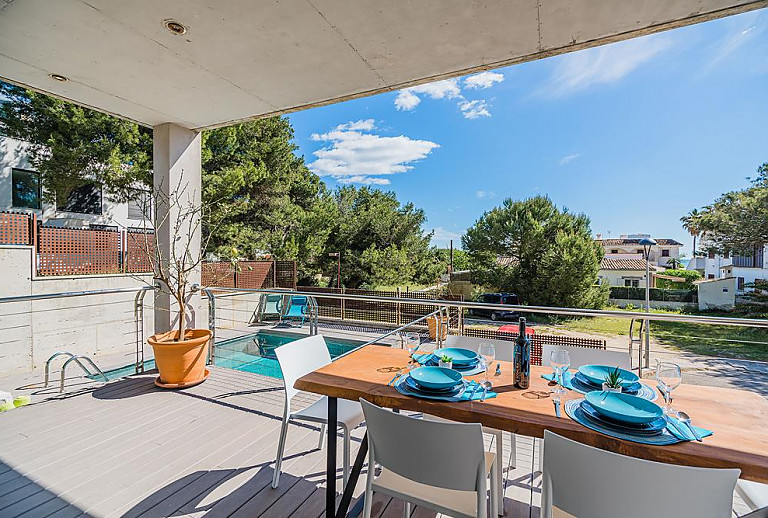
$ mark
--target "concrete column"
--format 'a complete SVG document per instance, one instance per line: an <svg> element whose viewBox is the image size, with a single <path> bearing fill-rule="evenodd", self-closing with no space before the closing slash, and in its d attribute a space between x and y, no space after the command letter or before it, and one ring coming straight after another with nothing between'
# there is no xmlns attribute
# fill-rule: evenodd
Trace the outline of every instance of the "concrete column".
<svg viewBox="0 0 768 518"><path fill-rule="evenodd" d="M160 201L156 204L157 216L155 221L162 222L157 229L160 257L166 261L171 257L177 256L185 250L188 243L195 256L200 248L201 237L199 227L192 218L199 218L199 213L188 218L181 227L181 232L174 232L174 226L180 212L187 212L191 204L197 207L201 205L201 136L199 132L170 123L153 127L153 157L154 189L159 195L159 200L177 197L180 207ZM154 302L155 332L167 331L178 323L178 313L172 298L166 293L156 292ZM188 327L207 327L206 320L200 310L200 296L198 292L191 297L187 315ZM190 283L200 283L200 268L190 276ZM195 228L188 240L186 229Z"/></svg>

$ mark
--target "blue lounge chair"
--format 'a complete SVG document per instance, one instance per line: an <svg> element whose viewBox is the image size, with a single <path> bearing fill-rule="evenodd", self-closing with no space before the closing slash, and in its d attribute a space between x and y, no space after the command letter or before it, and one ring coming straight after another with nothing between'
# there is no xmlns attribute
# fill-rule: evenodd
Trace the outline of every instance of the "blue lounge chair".
<svg viewBox="0 0 768 518"><path fill-rule="evenodd" d="M304 321L308 315L308 301L306 296L291 296L287 310L281 318L281 323L287 320L300 320L300 324L303 325Z"/></svg>
<svg viewBox="0 0 768 518"><path fill-rule="evenodd" d="M265 321L265 317L268 317L279 320L282 315L283 295L277 294L267 294L261 296L258 306L251 318L251 323Z"/></svg>

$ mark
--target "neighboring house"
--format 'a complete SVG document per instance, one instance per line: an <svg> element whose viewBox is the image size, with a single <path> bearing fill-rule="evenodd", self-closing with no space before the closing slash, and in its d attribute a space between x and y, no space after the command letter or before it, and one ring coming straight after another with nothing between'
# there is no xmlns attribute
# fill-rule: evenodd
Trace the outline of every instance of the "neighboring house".
<svg viewBox="0 0 768 518"><path fill-rule="evenodd" d="M151 223L145 220L141 205L149 199L149 191L139 191L136 201L118 204L109 201L98 183L87 184L73 191L64 203L56 204L42 202L42 187L39 173L34 171L28 160L25 150L29 144L12 138L0 136L0 210L30 213L35 213L42 222L50 226L73 227L85 227L144 228L151 227Z"/></svg>
<svg viewBox="0 0 768 518"><path fill-rule="evenodd" d="M605 257L616 259L643 259L643 246L638 243L642 238L650 238L650 234L636 234L622 235L616 239L601 239L602 236L598 233L596 241L604 248L605 253ZM651 264L666 268L670 267L669 262L672 258L679 260L681 243L671 239L661 238L655 240L657 244L650 249L649 259Z"/></svg>
<svg viewBox="0 0 768 518"><path fill-rule="evenodd" d="M599 283L614 286L637 287L645 287L646 262L642 259L636 258L616 258L604 257L601 262L600 269L598 273ZM650 268L652 275L660 269L651 263ZM653 281L651 285L653 288Z"/></svg>
<svg viewBox="0 0 768 518"><path fill-rule="evenodd" d="M741 292L745 291L745 286L758 280L768 280L768 245L761 247L756 247L751 255L740 255L718 254L711 252L704 256L697 256L688 263L687 270L698 270L706 280L729 278L735 278L737 282L737 289Z"/></svg>

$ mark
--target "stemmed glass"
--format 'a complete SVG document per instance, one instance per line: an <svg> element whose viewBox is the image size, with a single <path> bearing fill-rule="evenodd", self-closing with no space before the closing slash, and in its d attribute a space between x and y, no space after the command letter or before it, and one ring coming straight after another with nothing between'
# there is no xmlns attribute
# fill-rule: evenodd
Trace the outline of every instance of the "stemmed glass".
<svg viewBox="0 0 768 518"><path fill-rule="evenodd" d="M478 347L478 351L485 367L484 380L482 384L483 390L482 401L484 401L488 391L492 390L492 383L489 378L489 373L492 364L495 359L495 353L496 353L494 344L489 342L481 342Z"/></svg>
<svg viewBox="0 0 768 518"><path fill-rule="evenodd" d="M405 334L405 346L409 353L409 371L415 361L413 357L414 353L419 349L420 345L421 338L419 334L415 332L409 332Z"/></svg>
<svg viewBox="0 0 768 518"><path fill-rule="evenodd" d="M668 415L676 415L676 413L672 408L672 391L679 386L682 380L682 375L680 365L670 362L662 362L657 360L656 378L658 387L663 394L665 402L664 412Z"/></svg>
<svg viewBox="0 0 768 518"><path fill-rule="evenodd" d="M563 384L565 371L566 373L570 367L571 361L568 349L556 348L551 351L550 359L550 363L553 368L558 385L555 391L556 394L560 395L566 392Z"/></svg>

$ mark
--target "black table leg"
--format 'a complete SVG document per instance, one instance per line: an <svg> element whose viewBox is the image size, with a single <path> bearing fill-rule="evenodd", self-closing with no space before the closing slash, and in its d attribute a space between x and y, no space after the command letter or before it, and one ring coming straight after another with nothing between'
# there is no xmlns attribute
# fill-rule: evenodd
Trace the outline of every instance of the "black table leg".
<svg viewBox="0 0 768 518"><path fill-rule="evenodd" d="M366 459L368 451L368 438L367 431L362 440L354 463L351 470L348 481L343 493L336 516L338 518L350 518L359 516L362 509L362 504L366 495L363 494L348 515L347 510L351 501L353 492L362 470L363 465Z"/></svg>
<svg viewBox="0 0 768 518"><path fill-rule="evenodd" d="M337 398L333 397L327 397L328 409L327 416L328 420L327 427L327 453L326 476L326 518L336 517L336 509L335 505L336 493L336 475L337 453L337 435L338 431L337 412Z"/></svg>

